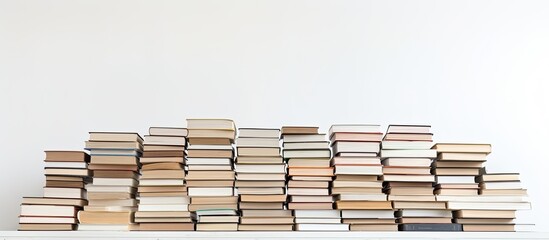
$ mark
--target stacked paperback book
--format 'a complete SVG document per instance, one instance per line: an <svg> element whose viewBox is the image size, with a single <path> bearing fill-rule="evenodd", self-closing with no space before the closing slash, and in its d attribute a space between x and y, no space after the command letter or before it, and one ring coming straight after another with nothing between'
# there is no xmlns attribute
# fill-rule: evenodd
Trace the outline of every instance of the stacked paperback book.
<svg viewBox="0 0 549 240"><path fill-rule="evenodd" d="M233 167L234 152L233 145L236 134L236 128L234 122L228 119L187 119L188 138L187 157L188 172L186 178L186 182L191 202L189 209L193 214L193 218L197 221L196 228L197 231L237 231L239 220L238 209L238 198L235 194L234 189L235 173Z"/></svg>
<svg viewBox="0 0 549 240"><path fill-rule="evenodd" d="M530 205L526 189L522 188L518 173L487 173L482 167L491 151L491 145L487 144L439 143L432 147L437 150L439 154L434 171L440 174L452 174L451 178L440 182L441 176L438 183L440 190L447 190L447 192L439 192L436 198L440 201L447 201L448 208L454 210L454 222L463 225L463 231L529 231L533 230L533 225L520 223L515 220L517 210L530 210Z"/></svg>
<svg viewBox="0 0 549 240"><path fill-rule="evenodd" d="M141 156L143 147L143 140L138 133L118 132L90 132L90 138L86 145L86 149L90 151L91 158L90 162L89 169L93 171L93 178L91 184L86 185L88 205L84 207L84 211L80 211L78 214L79 225L78 230L131 230L135 228L134 220L134 216L137 206L137 202L135 196L138 184L139 157Z"/></svg>
<svg viewBox="0 0 549 240"><path fill-rule="evenodd" d="M381 158L384 166L383 171L383 179L385 182L385 190L388 195L389 199L393 201L393 205L399 226L399 230L404 231L461 231L461 226L451 223L451 211L447 210L445 202L437 202L434 195L433 183L435 182L435 177L431 173L431 160L437 157L437 151L430 148L433 146L432 139L433 134L430 131L431 126L425 125L389 125L385 136L382 143Z"/></svg>
<svg viewBox="0 0 549 240"><path fill-rule="evenodd" d="M333 179L333 167L330 166L331 151L325 134L319 134L318 127L300 126L286 126L282 128L283 150L283 156L288 163L288 175L290 178L288 184L288 193L289 197L288 206L294 213L296 226L294 230L303 231L348 231L348 224L341 224L341 215L339 211L333 209L333 196L331 195L329 187Z"/></svg>
<svg viewBox="0 0 549 240"><path fill-rule="evenodd" d="M138 210L135 215L135 222L140 224L138 230L147 231L183 231L194 230L194 224L188 210L189 200L186 187L184 183L185 173L184 165L185 161L185 151L187 130L183 128L150 127L149 134L145 136L143 155L140 160L141 164L141 173L138 190L139 205Z"/></svg>
<svg viewBox="0 0 549 240"><path fill-rule="evenodd" d="M46 185L44 188L44 197L24 197L22 201L21 212L19 220L19 230L51 230L55 231L72 230L76 230L77 218L77 212L86 204L84 187L90 176L88 169L89 155L81 151L46 151L45 165L46 179Z"/></svg>
<svg viewBox="0 0 549 240"><path fill-rule="evenodd" d="M350 231L397 231L392 205L383 191L383 182L379 179L383 174L379 155L381 142L383 135L380 131L380 125L332 125L329 131L333 154L332 163L335 169L335 173L336 177L332 184L332 194L337 196L336 208L341 211L344 224L350 224Z"/></svg>
<svg viewBox="0 0 549 240"><path fill-rule="evenodd" d="M238 231L289 231L293 230L294 219L290 210L285 210L286 194L285 190L286 186L286 167L281 156L280 139L280 129L252 128L240 128L236 144L237 148L236 173L237 180L235 184L240 200L241 217Z"/></svg>

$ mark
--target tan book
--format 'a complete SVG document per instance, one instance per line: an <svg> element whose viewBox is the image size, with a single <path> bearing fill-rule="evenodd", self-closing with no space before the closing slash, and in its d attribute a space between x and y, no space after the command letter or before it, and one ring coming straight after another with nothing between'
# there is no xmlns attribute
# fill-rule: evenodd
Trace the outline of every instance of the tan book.
<svg viewBox="0 0 549 240"><path fill-rule="evenodd" d="M142 170L144 171L149 170L178 170L183 169L183 165L179 162L163 162L161 163L151 163L145 164L142 166Z"/></svg>
<svg viewBox="0 0 549 240"><path fill-rule="evenodd" d="M281 133L282 135L286 135L297 134L297 135L304 134L318 134L318 127L304 126L283 126L281 129Z"/></svg>
<svg viewBox="0 0 549 240"><path fill-rule="evenodd" d="M279 224L275 225L271 224L261 224L263 225L255 224L239 224L238 227L238 231L293 231L293 224Z"/></svg>
<svg viewBox="0 0 549 240"><path fill-rule="evenodd" d="M190 143L192 145L230 145L232 144L234 140L229 138L215 138L207 137L209 138L199 137L188 138L188 143Z"/></svg>
<svg viewBox="0 0 549 240"><path fill-rule="evenodd" d="M383 182L379 181L344 181L336 180L332 182L332 187L336 187L345 188L349 187L364 188L382 188Z"/></svg>
<svg viewBox="0 0 549 240"><path fill-rule="evenodd" d="M410 201L414 202L419 201L419 202L424 201L436 201L436 197L433 195L422 195L424 196L418 195L414 196L410 195L401 195L403 196L397 195L388 195L388 200L391 201Z"/></svg>
<svg viewBox="0 0 549 240"><path fill-rule="evenodd" d="M346 187L336 187L331 189L331 193L334 194L377 194L382 193L382 189L380 188L366 188Z"/></svg>
<svg viewBox="0 0 549 240"><path fill-rule="evenodd" d="M88 192L87 194L87 198L88 200L103 199L124 199L133 198L136 196L135 195L130 193L116 192Z"/></svg>
<svg viewBox="0 0 549 240"><path fill-rule="evenodd" d="M238 150L238 156L271 156L275 157L280 156L280 148L276 147L277 148L259 147L261 148L255 147L238 147L237 152Z"/></svg>
<svg viewBox="0 0 549 240"><path fill-rule="evenodd" d="M370 165L377 166L381 165L381 162L379 157L336 157L332 158L331 163L334 165L364 165L368 166Z"/></svg>
<svg viewBox="0 0 549 240"><path fill-rule="evenodd" d="M77 188L84 188L84 182L80 182L62 181L46 181L46 187L52 187Z"/></svg>
<svg viewBox="0 0 549 240"><path fill-rule="evenodd" d="M136 212L135 213L135 217L138 218L185 218L189 218L191 217L191 213L187 211L138 211Z"/></svg>
<svg viewBox="0 0 549 240"><path fill-rule="evenodd" d="M95 170L97 171L93 171L93 177L96 178L127 178L138 179L139 175L135 172L131 171L109 170Z"/></svg>
<svg viewBox="0 0 549 240"><path fill-rule="evenodd" d="M237 163L242 164L272 164L283 163L283 158L279 156L274 157L268 156L270 157L246 156L238 156L236 160Z"/></svg>
<svg viewBox="0 0 549 240"><path fill-rule="evenodd" d="M186 178L188 180L233 180L235 177L235 172L233 171L189 171Z"/></svg>
<svg viewBox="0 0 549 240"><path fill-rule="evenodd" d="M78 214L79 223L86 224L130 224L133 219L133 212L100 212L80 211Z"/></svg>
<svg viewBox="0 0 549 240"><path fill-rule="evenodd" d="M438 157L438 161L486 161L488 153L454 153L442 152L444 153L440 153Z"/></svg>
<svg viewBox="0 0 549 240"><path fill-rule="evenodd" d="M137 165L130 165L110 164L89 164L88 167L89 170L118 170L133 171L137 171L139 170Z"/></svg>
<svg viewBox="0 0 549 240"><path fill-rule="evenodd" d="M435 194L440 195L478 195L478 190L476 189L438 189L434 191Z"/></svg>
<svg viewBox="0 0 549 240"><path fill-rule="evenodd" d="M286 196L285 194L272 194L268 195L241 195L240 197L242 202L285 202L287 197Z"/></svg>
<svg viewBox="0 0 549 240"><path fill-rule="evenodd" d="M187 129L208 129L229 130L236 130L236 128L235 124L233 120L229 119L203 118L195 118L191 119L186 119L187 123Z"/></svg>
<svg viewBox="0 0 549 240"><path fill-rule="evenodd" d="M91 172L87 169L73 169L53 168L46 168L45 171L45 175L50 176L48 175L75 176L85 177L91 175Z"/></svg>
<svg viewBox="0 0 549 240"><path fill-rule="evenodd" d="M284 208L284 203L282 202L240 202L239 205L239 209L252 209L271 210L279 210Z"/></svg>
<svg viewBox="0 0 549 240"><path fill-rule="evenodd" d="M138 133L128 132L89 132L89 140L92 141L103 141L124 142L137 142L141 143L144 141Z"/></svg>
<svg viewBox="0 0 549 240"><path fill-rule="evenodd" d="M461 168L482 168L484 165L484 161L437 161L433 162L432 166L438 168L438 167L445 168L454 168L452 167Z"/></svg>
<svg viewBox="0 0 549 240"><path fill-rule="evenodd" d="M303 168L291 167L289 168L288 169L288 175L291 176L333 176L334 174L333 175L334 168L330 167L326 168Z"/></svg>
<svg viewBox="0 0 549 240"><path fill-rule="evenodd" d="M463 231L466 232L514 232L515 228L513 224L508 225L504 224L490 225L485 225L467 224L463 224Z"/></svg>
<svg viewBox="0 0 549 240"><path fill-rule="evenodd" d="M395 224L395 219L393 218L389 219L342 219L342 223L354 225L357 224Z"/></svg>
<svg viewBox="0 0 549 240"><path fill-rule="evenodd" d="M29 223L20 223L18 227L18 231L70 231L75 230L75 225L73 224L49 224Z"/></svg>
<svg viewBox="0 0 549 240"><path fill-rule="evenodd" d="M256 217L270 217L268 218L277 217L293 217L292 212L293 211L287 210L242 210L241 212L241 216L244 217L251 217L249 218Z"/></svg>
<svg viewBox="0 0 549 240"><path fill-rule="evenodd" d="M187 187L183 186L140 186L138 187L138 191L139 193L152 192L185 192L187 191Z"/></svg>
<svg viewBox="0 0 549 240"><path fill-rule="evenodd" d="M334 197L330 195L326 196L305 196L300 195L296 196L289 196L291 202L301 202L305 203L310 202L333 202L333 199Z"/></svg>
<svg viewBox="0 0 549 240"><path fill-rule="evenodd" d="M370 175L337 175L335 178L336 181L358 181L373 182L377 182L378 180L378 176Z"/></svg>
<svg viewBox="0 0 549 240"><path fill-rule="evenodd" d="M336 201L336 208L339 209L361 209L370 210L370 209L374 210L381 209L392 209L392 206L390 201L363 201L365 202L359 201Z"/></svg>
<svg viewBox="0 0 549 240"><path fill-rule="evenodd" d="M199 223L238 223L239 221L239 216L210 216L206 215L204 216L200 216L198 220Z"/></svg>
<svg viewBox="0 0 549 240"><path fill-rule="evenodd" d="M455 175L464 176L476 176L480 174L480 169L476 168L436 168L433 170L433 174L443 176L457 176Z"/></svg>
<svg viewBox="0 0 549 240"><path fill-rule="evenodd" d="M434 145L432 149L438 150L436 151L439 152L444 152L465 153L490 153L491 151L491 145L489 144L481 144L461 143L438 143Z"/></svg>
<svg viewBox="0 0 549 240"><path fill-rule="evenodd" d="M383 141L422 141L431 142L433 137L433 134L429 133L388 133L384 136Z"/></svg>
<svg viewBox="0 0 549 240"><path fill-rule="evenodd" d="M281 181L286 180L286 174L282 173L239 173L236 177L237 180L248 181L276 181Z"/></svg>
<svg viewBox="0 0 549 240"><path fill-rule="evenodd" d="M480 189L479 192L480 195L527 195L527 190L525 189Z"/></svg>
<svg viewBox="0 0 549 240"><path fill-rule="evenodd" d="M385 182L387 188L400 187L419 187L428 188L432 188L433 184L429 182L387 182L386 184Z"/></svg>
<svg viewBox="0 0 549 240"><path fill-rule="evenodd" d="M85 148L88 149L119 149L123 150L130 149L141 149L142 147L141 143L132 141L126 142L103 141L102 141L86 141L85 144Z"/></svg>
<svg viewBox="0 0 549 240"><path fill-rule="evenodd" d="M145 170L140 173L142 174L141 179L184 179L185 177L185 172L182 168L181 170Z"/></svg>
<svg viewBox="0 0 549 240"><path fill-rule="evenodd" d="M183 153L184 148L183 150L175 151L147 151L145 150L142 155L142 157L181 157L185 156L184 151Z"/></svg>
<svg viewBox="0 0 549 240"><path fill-rule="evenodd" d="M350 231L398 231L398 225L394 224L351 224L350 227Z"/></svg>
<svg viewBox="0 0 549 240"><path fill-rule="evenodd" d="M332 161L328 158L320 158L316 159L312 158L312 159L297 158L293 158L288 160L288 167L303 167L324 168L329 168L330 166L330 161Z"/></svg>
<svg viewBox="0 0 549 240"><path fill-rule="evenodd" d="M49 162L85 162L89 161L89 156L86 152L82 151L63 151L47 150L49 151L45 151L46 156L44 161Z"/></svg>
<svg viewBox="0 0 549 240"><path fill-rule="evenodd" d="M264 187L268 188L277 187L285 187L285 181L245 181L237 180L234 185L236 186L234 187ZM327 188L327 183L326 186Z"/></svg>
<svg viewBox="0 0 549 240"><path fill-rule="evenodd" d="M405 174L416 175L427 175L431 174L431 168L427 167L428 168L420 167L402 167L384 166L382 170L384 175L385 174L400 174L407 175Z"/></svg>
<svg viewBox="0 0 549 240"><path fill-rule="evenodd" d="M240 223L243 224L293 224L294 222L294 218L293 216L289 216L287 217L241 217L240 219Z"/></svg>
<svg viewBox="0 0 549 240"><path fill-rule="evenodd" d="M444 202L421 202L401 201L394 201L393 204L393 208L396 209L446 209L446 203Z"/></svg>
<svg viewBox="0 0 549 240"><path fill-rule="evenodd" d="M323 181L299 181L292 180L288 181L288 187L291 188L326 188L326 190L329 186L329 182Z"/></svg>
<svg viewBox="0 0 549 240"><path fill-rule="evenodd" d="M512 219L516 217L515 212L517 211L511 210L459 210L454 212L455 217L458 218L489 218L508 219Z"/></svg>
<svg viewBox="0 0 549 240"><path fill-rule="evenodd" d="M383 175L380 180L391 182L398 182L396 181L405 182L435 182L435 176L433 175Z"/></svg>
<svg viewBox="0 0 549 240"><path fill-rule="evenodd" d="M116 165L137 165L139 160L137 157L131 156L108 156L98 155L100 156L94 155L96 156L91 156L90 164L97 164Z"/></svg>
<svg viewBox="0 0 549 240"><path fill-rule="evenodd" d="M192 202L189 206L189 211L193 212L194 211L204 210L213 209L232 209L237 210L238 208L236 203L234 204L192 204Z"/></svg>
<svg viewBox="0 0 549 240"><path fill-rule="evenodd" d="M233 187L234 183L234 181L232 180L186 180L186 186L189 187Z"/></svg>
<svg viewBox="0 0 549 240"><path fill-rule="evenodd" d="M319 210L324 209L333 209L332 203L331 202L329 203L305 203L292 202L288 203L288 209L297 210L295 209L299 210L304 209L302 210L311 209Z"/></svg>
<svg viewBox="0 0 549 240"><path fill-rule="evenodd" d="M191 142L196 138L206 138L223 139L227 139L234 140L235 138L235 131L233 130L227 130L207 129L189 129L188 132L188 138L191 143L191 145L196 143Z"/></svg>
<svg viewBox="0 0 549 240"><path fill-rule="evenodd" d="M187 196L187 192L142 192L138 194L140 195L138 196L145 197L165 197L176 196L183 197Z"/></svg>
<svg viewBox="0 0 549 240"><path fill-rule="evenodd" d="M423 188L425 187L392 187L387 190L387 194L392 195L433 195L433 188L431 187Z"/></svg>
<svg viewBox="0 0 549 240"><path fill-rule="evenodd" d="M438 189L474 189L478 190L479 188L479 184L439 184L435 186ZM475 195L477 195L476 193Z"/></svg>
<svg viewBox="0 0 549 240"><path fill-rule="evenodd" d="M332 134L330 138L331 142L342 141L348 141L359 142L363 141L368 142L381 142L383 138L383 133L349 133L337 132Z"/></svg>
<svg viewBox="0 0 549 240"><path fill-rule="evenodd" d="M207 157L226 158L233 158L233 151L231 150L205 149L189 149L187 155L189 157L198 157L196 158L203 157Z"/></svg>
<svg viewBox="0 0 549 240"><path fill-rule="evenodd" d="M514 218L478 218L476 219L455 219L454 222L460 224L514 224L515 220Z"/></svg>
<svg viewBox="0 0 549 240"><path fill-rule="evenodd" d="M171 217L167 218L157 217L144 218L140 217L135 217L135 218L134 222L139 223L191 223L193 222L192 218L183 218Z"/></svg>
<svg viewBox="0 0 549 240"><path fill-rule="evenodd" d="M142 164L153 163L184 163L184 158L182 157L142 157L141 156L140 161Z"/></svg>
<svg viewBox="0 0 549 240"><path fill-rule="evenodd" d="M80 199L58 198L54 198L34 197L23 197L22 199L22 203L20 204L27 205L57 205L78 206L83 206L87 204L87 201L84 199Z"/></svg>
<svg viewBox="0 0 549 240"><path fill-rule="evenodd" d="M398 219L397 220L398 223L407 224L419 224L426 223L437 224L441 224L452 223L452 218L436 217L403 217Z"/></svg>
<svg viewBox="0 0 549 240"><path fill-rule="evenodd" d="M520 175L517 173L501 173L499 174L484 174L480 176L477 177L477 181L480 182L491 182L510 181L520 181Z"/></svg>
<svg viewBox="0 0 549 240"><path fill-rule="evenodd" d="M238 203L238 197L236 196L228 196L224 197L192 197L191 200L191 204L234 204Z"/></svg>
<svg viewBox="0 0 549 240"><path fill-rule="evenodd" d="M194 231L195 227L195 223L140 223L138 229L141 231Z"/></svg>
<svg viewBox="0 0 549 240"><path fill-rule="evenodd" d="M237 231L238 229L238 224L236 223L199 223L197 224L196 225L196 231Z"/></svg>
<svg viewBox="0 0 549 240"><path fill-rule="evenodd" d="M152 145L144 144L143 149L144 153L147 152L163 152L165 151L170 152L174 151L173 152L177 151L182 152L186 149L185 148L184 146L174 146L156 145Z"/></svg>
<svg viewBox="0 0 549 240"><path fill-rule="evenodd" d="M46 181L62 181L79 182L83 182L85 177L81 176L46 176Z"/></svg>

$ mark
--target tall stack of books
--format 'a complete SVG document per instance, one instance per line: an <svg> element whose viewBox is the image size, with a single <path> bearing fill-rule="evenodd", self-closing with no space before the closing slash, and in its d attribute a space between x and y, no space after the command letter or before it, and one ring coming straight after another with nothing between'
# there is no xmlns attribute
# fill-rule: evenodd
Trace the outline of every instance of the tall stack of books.
<svg viewBox="0 0 549 240"><path fill-rule="evenodd" d="M237 231L239 219L238 212L238 198L235 194L234 189L235 173L233 167L234 150L233 145L236 134L236 128L234 122L228 119L187 119L188 138L187 157L188 172L186 178L186 182L191 202L189 208L197 222L196 231Z"/></svg>
<svg viewBox="0 0 549 240"><path fill-rule="evenodd" d="M435 176L431 174L431 167L432 159L437 158L437 151L430 148L433 146L432 139L433 135L430 131L431 126L425 125L389 125L385 136L382 143L381 157L383 166L383 179L385 182L385 191L388 195L389 200L393 200L393 205L399 226L399 230L404 231L461 231L461 227L457 225L452 224L451 212L446 209L446 202L436 202L433 190L433 184L435 181Z"/></svg>
<svg viewBox="0 0 549 240"><path fill-rule="evenodd" d="M45 151L46 155L45 162L45 166L46 184L44 188L44 197L24 197L22 201L21 211L18 230L51 231L58 231L75 230L77 223L77 212L86 204L84 184L88 182L90 175L88 169L89 156L86 152L78 151Z"/></svg>
<svg viewBox="0 0 549 240"><path fill-rule="evenodd" d="M333 179L333 169L330 165L331 154L328 141L325 134L319 134L318 127L312 127L282 126L283 152L283 157L288 161L288 175L290 178L288 184L288 194L290 197L288 205L288 209L294 210L295 221L296 225L295 229L301 231L347 231L349 228L348 224L341 224L341 211L333 209L333 197L330 192L329 186Z"/></svg>
<svg viewBox="0 0 549 240"><path fill-rule="evenodd" d="M335 168L336 179L332 182L332 194L337 196L336 208L342 212L343 223L350 224L350 231L398 231L398 227L395 223L394 213L391 202L387 200L387 196L383 191L383 182L378 179L383 175L382 168L379 156L380 149L380 145L383 135L380 130L380 125L332 125L329 131L333 155L332 164Z"/></svg>
<svg viewBox="0 0 549 240"><path fill-rule="evenodd" d="M285 173L286 175L286 167L281 156L280 143L280 129L252 128L240 128L236 144L237 148L237 156L235 168L237 176L237 180L235 184L237 192L240 197L240 203L241 216L238 231L289 231L293 230L294 219L290 211L285 209L284 204L287 198L285 190L286 184Z"/></svg>
<svg viewBox="0 0 549 240"><path fill-rule="evenodd" d="M142 166L138 190L139 200L138 210L135 215L135 222L140 224L138 230L145 231L185 231L194 230L194 225L188 207L190 202L184 182L185 174L184 166L185 160L185 151L187 130L183 128L151 127L149 130L149 135L145 136L143 155L140 160Z"/></svg>
<svg viewBox="0 0 549 240"><path fill-rule="evenodd" d="M87 193L88 205L84 207L84 211L80 211L78 214L79 225L78 230L131 230L135 228L134 219L134 213L137 207L137 203L135 196L138 184L139 157L142 153L143 145L142 147L143 140L138 133L118 132L90 132L90 137L88 142L86 142L86 149L90 150L91 160L88 168L93 171L93 179L91 184L86 185Z"/></svg>

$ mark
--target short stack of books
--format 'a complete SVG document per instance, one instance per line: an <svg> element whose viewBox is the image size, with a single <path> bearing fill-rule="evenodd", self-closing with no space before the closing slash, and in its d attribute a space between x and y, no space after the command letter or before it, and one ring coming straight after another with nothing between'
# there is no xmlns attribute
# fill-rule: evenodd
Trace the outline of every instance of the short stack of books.
<svg viewBox="0 0 549 240"><path fill-rule="evenodd" d="M332 183L332 194L337 196L336 208L342 212L343 223L350 224L350 231L398 231L398 227L395 223L394 213L391 202L387 200L387 196L383 191L383 182L378 179L383 175L381 162L379 157L380 145L383 135L380 130L380 125L373 125L363 124L361 125L332 125L329 131L333 155L332 164L335 168L336 179Z"/></svg>
<svg viewBox="0 0 549 240"><path fill-rule="evenodd" d="M141 166L141 175L138 190L138 197L139 201L138 210L135 214L135 222L139 224L138 230L145 231L190 231L194 230L194 225L188 207L190 202L184 182L185 174L184 166L185 160L185 151L187 130L183 128L151 127L149 130L149 135L145 136L143 156L140 158Z"/></svg>
<svg viewBox="0 0 549 240"><path fill-rule="evenodd" d="M118 132L90 132L90 137L88 142L86 142L86 149L90 150L91 160L88 168L93 171L93 182L86 185L87 193L88 205L84 207L84 211L80 211L78 214L79 225L78 230L120 230L125 231L135 229L134 216L137 206L137 202L135 196L138 183L139 158L142 153L143 145L142 147L143 140L138 133Z"/></svg>
<svg viewBox="0 0 549 240"><path fill-rule="evenodd" d="M510 231L534 231L534 224L525 224L516 220L516 212L519 210L530 210L531 206L527 194L527 190L522 187L518 173L484 173L476 178L480 185L480 195L475 197L467 197L452 199L448 203L448 208L454 210L454 221L463 225L463 231L486 231L490 232L495 231L499 232Z"/></svg>
<svg viewBox="0 0 549 240"><path fill-rule="evenodd" d="M286 167L281 156L280 143L280 129L254 128L240 128L236 144L237 150L237 156L235 168L237 176L237 180L235 184L240 200L241 216L238 231L289 231L293 230L294 219L290 211L285 209L284 204L287 198L285 190L286 184Z"/></svg>
<svg viewBox="0 0 549 240"><path fill-rule="evenodd" d="M348 224L342 224L340 211L333 209L333 197L330 192L329 186L333 179L333 169L330 165L331 152L325 134L319 134L318 127L296 126L282 126L283 152L283 156L288 162L288 175L290 178L288 184L288 194L290 197L288 204L288 209L294 210L295 222L296 223L295 230L302 231L348 231Z"/></svg>
<svg viewBox="0 0 549 240"><path fill-rule="evenodd" d="M381 157L383 165L383 179L385 182L385 190L388 195L389 200L393 200L393 208L396 210L395 215L399 224L399 230L404 231L461 231L460 226L451 224L450 212L446 210L446 206L445 202L437 202L434 195L433 188L433 184L436 178L431 173L431 165L432 159L436 158L437 154L436 150L430 149L433 145L432 140L433 135L430 131L431 126L425 125L389 125L385 136L382 143ZM442 214L434 214L436 210L446 211L446 215ZM410 210L414 210L412 215L406 214Z"/></svg>
<svg viewBox="0 0 549 240"><path fill-rule="evenodd" d="M21 212L19 220L19 230L50 231L58 231L75 230L77 223L77 213L86 203L84 185L88 180L90 175L88 169L89 155L81 151L45 151L46 155L45 161L46 185L44 188L44 197L24 197L22 201Z"/></svg>
<svg viewBox="0 0 549 240"><path fill-rule="evenodd" d="M236 128L234 122L228 119L187 119L188 138L187 157L188 172L186 178L188 193L191 199L189 210L194 213L193 218L197 221L196 228L197 231L237 231L239 220L238 211L238 197L235 196L234 189L235 173L233 167L234 150L233 145L236 134Z"/></svg>

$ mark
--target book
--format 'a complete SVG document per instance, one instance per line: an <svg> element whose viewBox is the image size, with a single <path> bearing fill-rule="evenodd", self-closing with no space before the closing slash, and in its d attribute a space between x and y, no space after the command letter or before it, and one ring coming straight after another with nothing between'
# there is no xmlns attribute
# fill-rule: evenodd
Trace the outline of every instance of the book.
<svg viewBox="0 0 549 240"><path fill-rule="evenodd" d="M278 139L280 136L281 130L277 128L239 128L239 138L269 138Z"/></svg>
<svg viewBox="0 0 549 240"><path fill-rule="evenodd" d="M462 231L464 230L461 224L400 224L399 227L399 231Z"/></svg>
<svg viewBox="0 0 549 240"><path fill-rule="evenodd" d="M493 150L490 144L483 144L461 143L438 143L433 146L433 149L437 150L439 152L444 152L465 153L489 153Z"/></svg>
<svg viewBox="0 0 549 240"><path fill-rule="evenodd" d="M235 131L236 129L235 125L233 121L234 120L226 119L187 119L187 129L191 130L192 129L204 129L211 130L209 129L220 130L230 130Z"/></svg>
<svg viewBox="0 0 549 240"><path fill-rule="evenodd" d="M44 161L47 162L88 162L89 160L89 156L86 152L82 151L74 151L54 150L49 150L45 151L46 156Z"/></svg>
<svg viewBox="0 0 549 240"><path fill-rule="evenodd" d="M349 225L347 224L296 224L294 228L298 231L348 231L349 229Z"/></svg>
<svg viewBox="0 0 549 240"><path fill-rule="evenodd" d="M186 128L172 127L150 127L149 130L149 135L168 136L179 136L186 137L188 132Z"/></svg>
<svg viewBox="0 0 549 240"><path fill-rule="evenodd" d="M48 217L74 217L77 210L76 206L63 206L43 205L21 205L21 209L20 214L22 216L28 216L41 217L39 216Z"/></svg>
<svg viewBox="0 0 549 240"><path fill-rule="evenodd" d="M136 142L143 143L143 139L141 137L138 133L128 132L89 132L89 140L91 141L118 142Z"/></svg>

